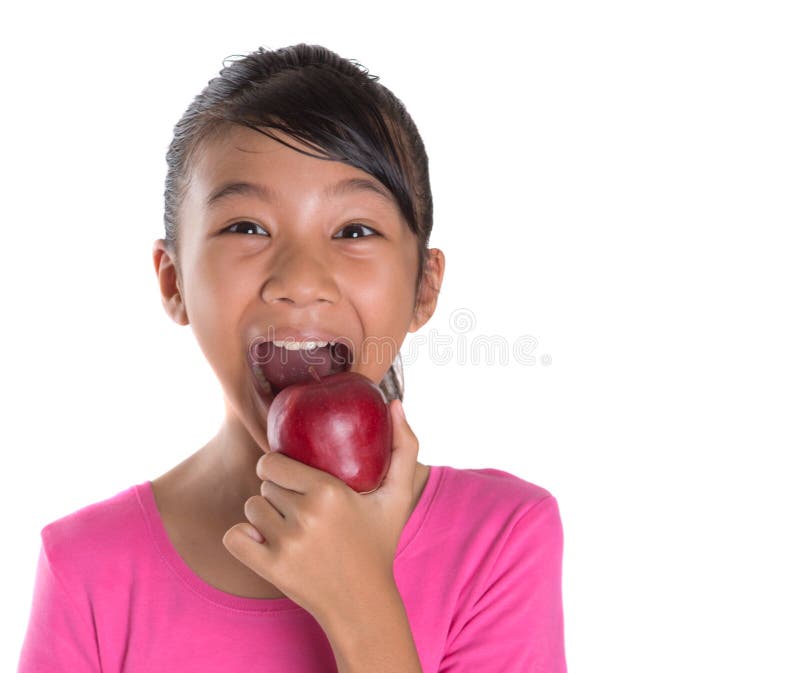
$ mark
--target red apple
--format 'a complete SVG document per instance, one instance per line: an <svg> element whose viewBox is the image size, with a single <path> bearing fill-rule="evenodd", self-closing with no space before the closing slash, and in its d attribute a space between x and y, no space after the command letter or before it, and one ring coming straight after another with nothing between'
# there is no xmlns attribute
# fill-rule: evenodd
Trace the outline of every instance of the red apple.
<svg viewBox="0 0 800 673"><path fill-rule="evenodd" d="M352 371L339 372L320 378L311 366L311 373L318 379L294 384L280 390L270 405L267 420L267 437L271 450L283 453L301 462L336 476L358 493L368 493L377 489L388 471L392 449L392 427L389 409L382 391L367 377Z"/></svg>

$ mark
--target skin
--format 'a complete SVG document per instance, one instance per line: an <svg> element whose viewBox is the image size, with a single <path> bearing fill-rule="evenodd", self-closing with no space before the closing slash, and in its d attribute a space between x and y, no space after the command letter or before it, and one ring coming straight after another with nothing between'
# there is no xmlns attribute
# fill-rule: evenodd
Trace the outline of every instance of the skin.
<svg viewBox="0 0 800 673"><path fill-rule="evenodd" d="M248 128L236 127L203 145L191 167L188 191L179 211L179 259L169 251L163 238L155 241L152 252L164 309L178 325L190 325L224 392L225 416L217 435L187 460L152 482L166 528L179 551L201 576L218 578L216 584L232 593L277 597L282 594L233 558L221 543L226 529L244 520L244 502L261 491L255 464L269 448L266 439L266 404L256 392L246 355L254 337L268 334L268 325L324 329L344 338L356 348L353 369L378 384L388 369L408 332L418 331L434 314L444 271L444 255L440 249L430 248L416 304L417 241L395 204L365 190L325 199L322 193L326 186L350 177L378 180L347 164L309 157ZM269 186L277 195L269 204L253 195L233 194L209 209L204 200L219 187L234 180ZM429 467L417 462L414 480L414 505L427 479ZM285 142L298 147L298 142L274 130Z"/></svg>

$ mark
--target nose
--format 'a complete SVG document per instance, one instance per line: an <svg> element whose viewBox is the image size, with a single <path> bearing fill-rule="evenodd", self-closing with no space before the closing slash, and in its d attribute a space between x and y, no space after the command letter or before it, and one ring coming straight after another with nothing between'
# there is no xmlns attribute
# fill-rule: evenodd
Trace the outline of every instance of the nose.
<svg viewBox="0 0 800 673"><path fill-rule="evenodd" d="M300 307L324 302L335 303L339 297L338 288L330 268L321 255L314 254L310 247L298 244L281 251L272 257L268 276L262 290L262 297L265 302L286 302Z"/></svg>

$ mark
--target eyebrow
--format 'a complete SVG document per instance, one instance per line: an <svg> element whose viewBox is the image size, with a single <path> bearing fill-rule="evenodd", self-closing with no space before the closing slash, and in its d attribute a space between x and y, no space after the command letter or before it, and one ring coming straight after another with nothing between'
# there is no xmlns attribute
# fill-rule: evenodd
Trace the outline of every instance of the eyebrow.
<svg viewBox="0 0 800 673"><path fill-rule="evenodd" d="M206 206L210 207L222 200L233 195L253 196L265 202L269 203L276 200L275 192L266 185L257 184L239 181L223 184L211 193L206 200ZM382 185L372 180L361 178L346 178L327 187L323 192L323 198L327 199L364 191L375 193L391 204L395 204L394 198Z"/></svg>

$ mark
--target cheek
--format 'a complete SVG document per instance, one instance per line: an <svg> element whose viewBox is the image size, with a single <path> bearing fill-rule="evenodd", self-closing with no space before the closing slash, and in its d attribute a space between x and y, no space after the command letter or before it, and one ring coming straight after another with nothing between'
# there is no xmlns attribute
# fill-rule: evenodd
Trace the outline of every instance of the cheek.
<svg viewBox="0 0 800 673"><path fill-rule="evenodd" d="M255 291L253 283L258 279L252 278L255 267L238 258L230 256L209 254L198 257L194 269L195 294L202 297L203 305L196 308L209 314L222 316L232 312Z"/></svg>
<svg viewBox="0 0 800 673"><path fill-rule="evenodd" d="M359 355L359 371L377 383L389 368L407 333L412 318L414 279L406 265L400 260L385 259L380 262L361 267L357 274L352 266L346 277L346 287L342 287L343 292L357 312L364 330L364 338Z"/></svg>
<svg viewBox="0 0 800 673"><path fill-rule="evenodd" d="M220 265L208 260L198 259L187 284L191 289L187 302L190 324L199 346L220 381L225 381L242 369L242 365L236 358L241 355L241 346L237 339L237 326L242 314L243 301L246 301L245 284L242 278L225 271Z"/></svg>
<svg viewBox="0 0 800 673"><path fill-rule="evenodd" d="M410 312L413 307L414 279L411 271L402 259L391 257L373 261L366 265L352 265L346 272L346 294L354 304L358 304L363 320L374 323L379 317L382 324L392 317L396 325L400 325L410 317ZM370 320L374 316L375 320Z"/></svg>

